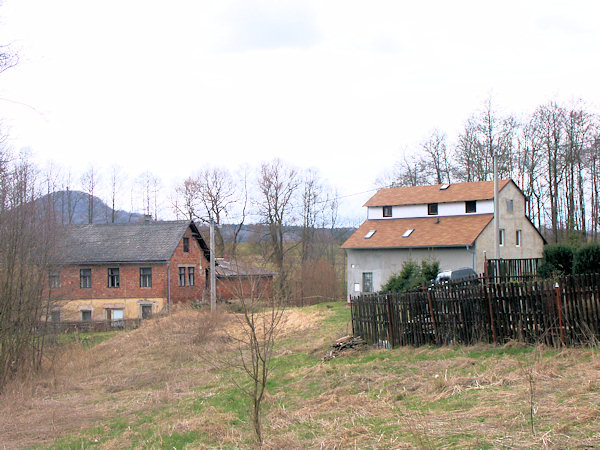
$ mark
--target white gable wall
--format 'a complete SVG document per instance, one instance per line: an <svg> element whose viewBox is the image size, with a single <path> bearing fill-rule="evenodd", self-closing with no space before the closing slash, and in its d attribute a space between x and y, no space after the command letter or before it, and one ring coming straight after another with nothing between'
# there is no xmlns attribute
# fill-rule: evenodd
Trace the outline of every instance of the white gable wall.
<svg viewBox="0 0 600 450"><path fill-rule="evenodd" d="M420 204L416 205L392 206L392 218L383 217L383 207L368 207L367 216L368 220L385 219L410 218L429 217L428 212L427 204ZM493 200L478 200L476 203L476 213L465 213L465 201L458 202L444 203L438 203L438 216L451 216L481 214L489 214L494 212Z"/></svg>

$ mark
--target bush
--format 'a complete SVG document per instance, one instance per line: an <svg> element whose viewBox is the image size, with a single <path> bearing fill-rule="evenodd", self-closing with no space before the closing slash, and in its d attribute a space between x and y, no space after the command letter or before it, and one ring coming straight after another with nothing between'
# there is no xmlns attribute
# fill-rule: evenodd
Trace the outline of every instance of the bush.
<svg viewBox="0 0 600 450"><path fill-rule="evenodd" d="M433 279L434 279L439 271L439 261L429 261L423 260L420 265L414 261L410 260L403 263L400 273L392 275L386 283L382 287L380 292L384 293L393 292L400 292L416 288L421 286L423 282L428 283Z"/></svg>
<svg viewBox="0 0 600 450"><path fill-rule="evenodd" d="M440 271L440 265L439 261L433 260L429 261L425 260L421 260L421 272L423 280L427 284L434 280Z"/></svg>
<svg viewBox="0 0 600 450"><path fill-rule="evenodd" d="M538 269L538 275L543 278L549 278L554 276L567 275L572 274L574 249L568 245L558 244L553 245L549 245L544 248L542 260Z"/></svg>
<svg viewBox="0 0 600 450"><path fill-rule="evenodd" d="M600 244L595 243L591 243L580 247L575 253L573 260L573 274L581 274L600 273Z"/></svg>

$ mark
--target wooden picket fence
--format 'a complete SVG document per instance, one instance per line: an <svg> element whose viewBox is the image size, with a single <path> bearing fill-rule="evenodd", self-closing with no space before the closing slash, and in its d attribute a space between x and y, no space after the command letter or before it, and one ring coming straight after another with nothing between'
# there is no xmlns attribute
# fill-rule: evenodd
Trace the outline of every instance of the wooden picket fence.
<svg viewBox="0 0 600 450"><path fill-rule="evenodd" d="M542 260L541 258L525 258L521 259L486 259L484 262L484 272L483 276L497 283L512 281L533 281L537 278L538 268Z"/></svg>
<svg viewBox="0 0 600 450"><path fill-rule="evenodd" d="M353 333L369 342L383 347L457 344L472 344L477 342L502 343L513 340L529 343L542 343L553 346L590 344L600 341L600 274L564 277L556 281L543 281L496 283L482 277L463 282L425 287L417 291L399 293L362 295L351 299L351 308Z"/></svg>
<svg viewBox="0 0 600 450"><path fill-rule="evenodd" d="M65 321L55 322L49 321L44 323L40 323L40 330L50 335L57 334L79 332L102 332L120 330L130 330L138 328L140 326L143 319L137 318L132 319L124 319L100 321Z"/></svg>

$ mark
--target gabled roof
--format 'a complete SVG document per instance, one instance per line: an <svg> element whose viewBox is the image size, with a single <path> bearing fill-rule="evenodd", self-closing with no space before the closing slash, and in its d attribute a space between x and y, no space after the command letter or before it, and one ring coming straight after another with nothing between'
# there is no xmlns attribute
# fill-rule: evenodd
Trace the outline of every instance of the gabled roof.
<svg viewBox="0 0 600 450"><path fill-rule="evenodd" d="M447 189L440 189L443 185L414 186L410 187L394 187L381 189L365 203L365 207L380 206L389 206L410 205L432 203L439 203L493 199L494 193L494 185L493 181L482 181L480 182L474 182L450 184ZM501 190L513 180L508 179L499 181L499 190Z"/></svg>
<svg viewBox="0 0 600 450"><path fill-rule="evenodd" d="M114 263L155 262L164 262L170 259L189 226L192 231L192 235L196 238L207 258L209 250L194 223L189 221L164 221L162 222L143 222L135 223L74 225L66 226L62 235L61 246L58 259L60 264L91 264Z"/></svg>
<svg viewBox="0 0 600 450"><path fill-rule="evenodd" d="M480 214L478 215L450 216L442 216L419 218L366 220L359 228L341 247L349 249L356 248L396 248L435 247L448 247L473 245L477 238L493 218L493 214ZM406 237L402 237L410 229L414 230ZM370 238L365 239L366 235L375 230Z"/></svg>

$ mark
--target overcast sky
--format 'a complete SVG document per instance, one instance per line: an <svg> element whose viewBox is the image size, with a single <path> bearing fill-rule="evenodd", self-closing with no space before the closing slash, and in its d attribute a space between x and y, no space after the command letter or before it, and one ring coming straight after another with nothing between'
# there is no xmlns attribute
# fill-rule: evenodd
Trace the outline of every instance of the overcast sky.
<svg viewBox="0 0 600 450"><path fill-rule="evenodd" d="M435 127L447 132L451 142L469 116L490 96L500 110L521 115L550 100L569 101L580 97L595 108L600 101L600 25L600 1L582 1L318 1L78 0L4 0L0 8L0 43L9 43L21 58L18 66L0 75L0 116L13 148L30 147L40 165L50 160L81 173L92 164L106 168L119 163L133 178L146 169L161 177L166 189L205 165L235 167L246 163L252 165L278 157L301 168L315 167L344 196L373 189L375 179L401 157L402 151L414 149ZM370 194L347 197L343 215L365 217L361 207Z"/></svg>

